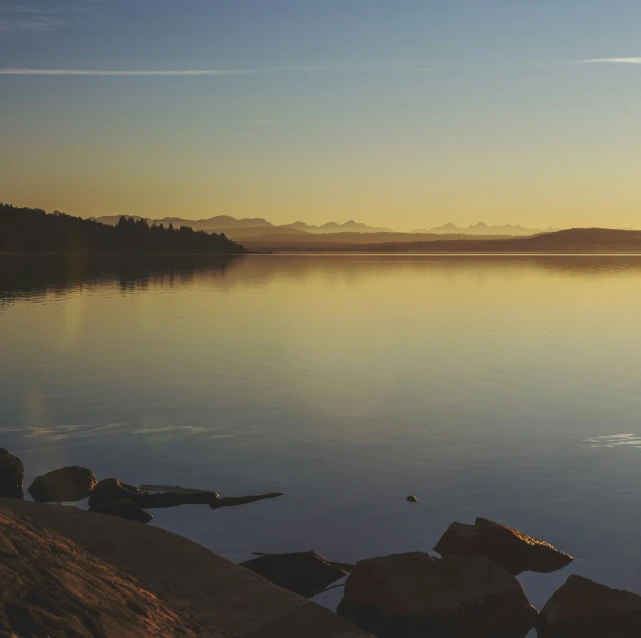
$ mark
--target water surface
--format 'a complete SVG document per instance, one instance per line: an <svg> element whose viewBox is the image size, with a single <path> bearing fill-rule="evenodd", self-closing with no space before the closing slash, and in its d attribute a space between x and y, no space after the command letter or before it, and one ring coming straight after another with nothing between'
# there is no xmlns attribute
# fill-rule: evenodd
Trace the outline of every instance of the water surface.
<svg viewBox="0 0 641 638"><path fill-rule="evenodd" d="M532 602L538 607L572 571L641 594L641 557L637 549L641 517L641 257L381 256L263 256L226 260L181 258L136 260L0 257L0 443L24 460L28 483L36 475L67 464L87 465L101 478L113 476L131 483L173 483L216 490L227 496L282 490L283 498L226 510L194 506L156 512L155 524L186 535L234 561L248 559L253 551L277 552L312 549L341 562L408 550L430 551L450 522L484 515L545 539L579 558L570 568L551 575L524 575L520 578ZM330 606L341 596L338 589L320 600ZM405 502L409 493L420 497L417 505Z"/></svg>

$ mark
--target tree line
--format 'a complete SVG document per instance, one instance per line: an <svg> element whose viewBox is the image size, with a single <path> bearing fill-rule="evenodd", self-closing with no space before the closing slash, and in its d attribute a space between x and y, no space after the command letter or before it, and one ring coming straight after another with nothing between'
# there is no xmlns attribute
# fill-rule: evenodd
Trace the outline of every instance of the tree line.
<svg viewBox="0 0 641 638"><path fill-rule="evenodd" d="M246 252L244 248L226 237L223 233L219 234L196 231L189 227L174 228L171 223L167 226L154 224L150 226L145 219L136 220L130 217L122 216L116 226L110 226L91 220L86 220L56 211L50 214L41 209L21 208L0 202L0 251L9 252L99 253L106 254L120 253L191 254L241 254Z"/></svg>

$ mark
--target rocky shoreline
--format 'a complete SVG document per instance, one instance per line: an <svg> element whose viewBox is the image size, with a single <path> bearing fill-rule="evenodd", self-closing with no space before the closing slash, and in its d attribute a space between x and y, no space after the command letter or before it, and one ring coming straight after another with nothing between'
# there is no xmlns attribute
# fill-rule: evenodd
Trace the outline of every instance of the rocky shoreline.
<svg viewBox="0 0 641 638"><path fill-rule="evenodd" d="M441 557L415 552L370 558L352 565L334 562L312 552L260 555L233 568L266 580L304 600L339 585L333 584L347 576L337 614L370 634L353 629L353 636L373 635L382 638L524 638L533 628L541 638L626 638L641 635L641 595L610 588L572 573L539 611L531 605L516 576L526 571L549 573L568 567L574 559L571 555L525 533L484 518L477 518L474 524L452 523L433 548ZM100 583L90 567L92 556L68 544L71 540L44 532L39 546L37 530L4 508L23 499L24 469L20 460L0 448L0 497L4 497L0 517L0 567L4 574L23 573L34 577L13 587L1 587L4 617L0 611L0 629L9 629L17 635L91 635L118 636L112 632L85 634L64 623L73 621L86 628L89 621L108 628L110 622L134 627L130 635L223 635L202 633L202 625L179 616L151 591L139 590L120 573L100 570ZM99 480L89 469L76 466L58 469L36 478L28 489L35 502L73 502L88 498L91 524L96 520L128 519L129 530L161 531L141 525L152 519L147 509L195 503L215 508L236 506L281 496L275 493L238 497L221 497L216 492L172 486L132 486L111 478ZM116 596L128 601L124 608L140 610L140 618L118 615L121 611L108 597L93 607L69 589L65 593L48 584L45 594L33 594L37 583L61 581L54 576L72 561L76 572L70 578L89 589L116 588ZM54 600L65 601L69 613L56 616ZM301 630L300 636L340 635L320 633L318 627ZM81 511L76 508L44 506L50 518L52 509ZM32 598L51 604L28 605ZM44 626L50 633L38 633Z"/></svg>

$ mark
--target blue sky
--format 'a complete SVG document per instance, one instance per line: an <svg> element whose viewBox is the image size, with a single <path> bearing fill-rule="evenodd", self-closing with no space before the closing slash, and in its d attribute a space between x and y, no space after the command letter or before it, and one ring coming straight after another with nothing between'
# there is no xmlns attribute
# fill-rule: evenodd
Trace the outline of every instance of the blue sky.
<svg viewBox="0 0 641 638"><path fill-rule="evenodd" d="M0 134L5 141L0 152L0 199L87 215L129 213L206 217L216 214L267 217L277 222L357 219L407 229L451 221L556 225L634 225L641 198L636 193L641 97L640 41L641 3L630 0L533 2L464 0L383 2L378 0L270 1L166 0L0 0Z"/></svg>

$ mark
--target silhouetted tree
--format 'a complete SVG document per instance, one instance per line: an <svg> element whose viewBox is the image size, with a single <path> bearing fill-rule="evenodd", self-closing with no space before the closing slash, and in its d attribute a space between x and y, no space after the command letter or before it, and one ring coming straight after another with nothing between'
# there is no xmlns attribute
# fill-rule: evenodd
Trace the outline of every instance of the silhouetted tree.
<svg viewBox="0 0 641 638"><path fill-rule="evenodd" d="M246 252L243 247L228 239L224 234L208 233L185 227L176 230L171 223L168 228L154 225L150 227L146 220L122 216L114 227L91 220L85 220L58 212L49 215L42 209L19 208L0 202L0 250L7 252L140 253L241 254Z"/></svg>

